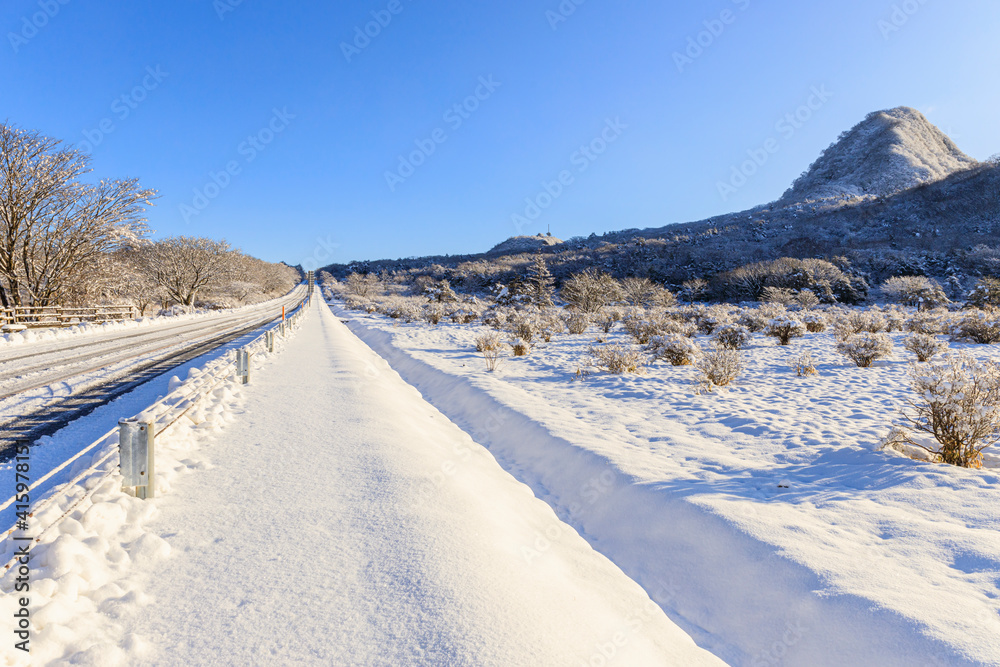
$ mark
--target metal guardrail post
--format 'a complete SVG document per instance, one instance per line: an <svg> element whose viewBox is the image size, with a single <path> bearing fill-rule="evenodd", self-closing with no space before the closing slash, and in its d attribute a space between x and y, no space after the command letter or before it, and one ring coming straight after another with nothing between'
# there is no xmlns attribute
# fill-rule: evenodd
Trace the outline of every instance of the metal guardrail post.
<svg viewBox="0 0 1000 667"><path fill-rule="evenodd" d="M152 421L141 422L134 418L119 420L119 446L120 470L123 477L123 490L141 499L153 498L155 494L155 459L154 430Z"/></svg>
<svg viewBox="0 0 1000 667"><path fill-rule="evenodd" d="M249 379L250 355L247 348L243 347L236 351L236 360L237 374L242 384L248 384Z"/></svg>
<svg viewBox="0 0 1000 667"><path fill-rule="evenodd" d="M270 330L265 333L265 345L267 350L269 354L273 354L274 350L274 330Z"/></svg>

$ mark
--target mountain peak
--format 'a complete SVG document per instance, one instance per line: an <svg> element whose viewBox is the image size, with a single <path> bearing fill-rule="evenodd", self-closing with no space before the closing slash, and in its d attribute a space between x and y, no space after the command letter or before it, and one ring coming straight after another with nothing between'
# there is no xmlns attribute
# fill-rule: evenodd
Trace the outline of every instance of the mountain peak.
<svg viewBox="0 0 1000 667"><path fill-rule="evenodd" d="M963 153L948 136L927 120L921 112L909 107L901 107L869 113L864 120L840 136L793 184L778 202L785 205L811 200L872 195L885 196L926 183L935 181L976 165L977 161Z"/></svg>

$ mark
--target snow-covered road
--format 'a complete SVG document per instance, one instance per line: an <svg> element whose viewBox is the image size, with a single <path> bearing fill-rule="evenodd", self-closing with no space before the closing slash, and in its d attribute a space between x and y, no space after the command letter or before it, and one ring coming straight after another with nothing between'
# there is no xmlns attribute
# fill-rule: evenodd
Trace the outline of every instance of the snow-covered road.
<svg viewBox="0 0 1000 667"><path fill-rule="evenodd" d="M182 318L157 318L78 327L70 330L46 329L6 335L0 350L0 417L13 411L7 403L10 397L32 389L41 389L54 382L84 386L128 370L131 366L170 354L184 347L227 331L265 322L279 317L283 307L289 310L305 296L305 287L300 285L283 297L252 306ZM75 383L66 382L71 378L79 378ZM17 342L26 338L31 342Z"/></svg>
<svg viewBox="0 0 1000 667"><path fill-rule="evenodd" d="M128 631L156 647L142 656L150 664L495 665L722 665L669 620L646 592L554 515L551 509L501 469L491 455L428 403L361 342L318 300L278 361L257 374L246 393L245 413L203 452L212 467L180 478L156 503L160 515L146 526L171 544L173 556L147 572L142 588L153 604L128 608L120 615Z"/></svg>
<svg viewBox="0 0 1000 667"><path fill-rule="evenodd" d="M284 307L289 313L306 294L306 286L300 285L281 298L237 309L177 317L166 317L72 328L67 330L42 329L4 336L0 350L0 461L11 455L17 442L33 442L127 391L170 369L216 348L279 317ZM22 337L21 341L12 345L13 337Z"/></svg>

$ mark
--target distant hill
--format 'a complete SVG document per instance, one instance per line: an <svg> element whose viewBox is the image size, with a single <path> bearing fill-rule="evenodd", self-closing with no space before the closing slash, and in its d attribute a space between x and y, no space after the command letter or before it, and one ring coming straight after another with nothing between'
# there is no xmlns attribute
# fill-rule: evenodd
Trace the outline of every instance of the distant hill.
<svg viewBox="0 0 1000 667"><path fill-rule="evenodd" d="M977 161L964 154L953 141L932 124L918 111L907 106L870 113L863 121L845 133L819 157L802 176L798 178L778 202L784 204L834 198L873 196L883 197L924 184L943 179L954 173L976 166Z"/></svg>
<svg viewBox="0 0 1000 667"><path fill-rule="evenodd" d="M512 254L524 252L528 252L563 243L563 241L550 235L545 235L539 234L535 236L517 236L511 237L490 249L486 254Z"/></svg>
<svg viewBox="0 0 1000 667"><path fill-rule="evenodd" d="M842 134L776 202L698 222L665 225L657 228L626 230L559 242L545 237L513 237L482 254L375 261L327 267L338 277L352 271L405 271L451 279L455 286L477 289L523 267L535 252L543 252L556 279L591 266L619 276L640 275L674 286L694 277L708 277L749 263L783 257L835 259L836 263L877 283L890 275L923 274L942 277L954 275L961 280L980 273L1000 274L1000 166L995 159L981 164L963 153L952 141L915 109L900 107L869 114L862 122Z"/></svg>

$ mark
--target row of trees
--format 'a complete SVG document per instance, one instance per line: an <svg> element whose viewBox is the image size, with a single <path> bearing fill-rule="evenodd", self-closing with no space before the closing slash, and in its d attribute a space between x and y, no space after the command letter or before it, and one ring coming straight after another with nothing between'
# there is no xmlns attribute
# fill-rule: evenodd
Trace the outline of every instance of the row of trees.
<svg viewBox="0 0 1000 667"><path fill-rule="evenodd" d="M155 197L155 191L141 187L137 179L103 180L95 184L82 180L91 171L89 156L54 139L0 122L0 307L132 303L144 314L154 303L164 308L172 304L194 305L200 301L224 306L258 301L287 291L301 278L298 271L285 265L264 262L231 248L226 242L202 238L174 237L151 243L144 213Z"/></svg>
<svg viewBox="0 0 1000 667"><path fill-rule="evenodd" d="M165 308L172 304L186 305L233 306L258 302L288 292L302 277L297 269L280 263L270 263L244 254L221 241L204 238L173 237L122 249L108 255L84 294L76 294L70 301L74 303L105 301L131 303L143 314L153 305Z"/></svg>

